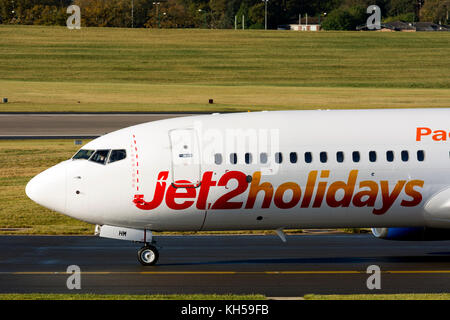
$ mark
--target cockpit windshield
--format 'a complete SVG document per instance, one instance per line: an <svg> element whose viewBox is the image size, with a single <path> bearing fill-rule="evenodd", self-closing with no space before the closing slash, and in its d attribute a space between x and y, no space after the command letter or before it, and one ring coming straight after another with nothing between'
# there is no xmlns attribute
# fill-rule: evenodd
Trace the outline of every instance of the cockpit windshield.
<svg viewBox="0 0 450 320"><path fill-rule="evenodd" d="M71 158L74 160L78 160L82 159L91 161L97 163L103 164L116 162L122 160L126 158L126 150L124 149L112 150L108 149L96 150L91 150L81 149Z"/></svg>
<svg viewBox="0 0 450 320"><path fill-rule="evenodd" d="M80 149L73 157L72 159L74 160L85 159L89 159L94 152L94 150L92 150Z"/></svg>
<svg viewBox="0 0 450 320"><path fill-rule="evenodd" d="M105 164L109 154L110 150L97 150L94 154L89 160L90 161L97 162L95 163Z"/></svg>
<svg viewBox="0 0 450 320"><path fill-rule="evenodd" d="M108 162L110 163L122 160L126 158L126 150L112 150L110 157Z"/></svg>

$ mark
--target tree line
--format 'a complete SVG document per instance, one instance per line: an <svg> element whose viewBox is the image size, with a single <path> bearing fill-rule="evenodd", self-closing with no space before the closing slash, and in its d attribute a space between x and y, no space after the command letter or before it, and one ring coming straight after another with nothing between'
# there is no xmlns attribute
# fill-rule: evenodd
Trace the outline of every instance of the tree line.
<svg viewBox="0 0 450 320"><path fill-rule="evenodd" d="M242 23L246 29L263 29L265 24L265 0L0 0L0 24L46 25L65 25L68 16L66 12L68 5L75 4L81 8L81 22L83 27L125 27L148 28L201 28L228 29L237 26L242 29ZM365 23L368 16L365 9L370 5L378 5L381 9L383 21L390 21L400 20L409 22L426 21L445 24L449 23L448 14L450 7L450 0L285 0L268 0L267 5L267 16L268 28L275 29L280 25L298 22L300 17L305 24L307 14L309 23L316 23L321 22L324 29L337 30L354 30L357 25Z"/></svg>

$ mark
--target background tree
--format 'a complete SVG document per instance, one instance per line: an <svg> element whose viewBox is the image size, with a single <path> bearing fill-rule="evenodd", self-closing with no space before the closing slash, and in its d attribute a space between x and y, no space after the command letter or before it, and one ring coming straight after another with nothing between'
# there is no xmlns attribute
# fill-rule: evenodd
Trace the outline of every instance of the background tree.
<svg viewBox="0 0 450 320"><path fill-rule="evenodd" d="M169 0L165 2L161 2L158 9L155 4L149 12L149 18L145 24L146 27L153 28L157 28L159 24L161 28L179 28L192 27L193 25L192 18L190 13L186 6L183 2L175 0Z"/></svg>
<svg viewBox="0 0 450 320"><path fill-rule="evenodd" d="M249 6L247 1L242 1L241 5L240 5L239 9L236 14L237 17L236 17L238 28L242 27L242 23L244 23L245 28L248 28L250 25L248 10L249 12Z"/></svg>
<svg viewBox="0 0 450 320"><path fill-rule="evenodd" d="M369 5L375 4L380 7L384 21L394 20L417 21L420 8L421 20L448 23L448 10L450 6L449 0L290 0L269 0L268 5L268 29L276 29L278 25L297 23L300 13L304 18L306 14L310 17L310 22L317 22L320 13L326 29L334 28L354 30L351 28L356 24L364 23L367 18L365 10ZM264 28L264 2L260 0L134 0L134 27L158 27L157 7L152 2L159 2L159 18L161 27L174 28L202 27L213 28L233 28L236 15L240 29L244 14L246 28ZM132 27L131 10L131 0L0 0L0 23L9 24L31 24L64 25L68 16L65 10L73 2L81 7L82 26L115 27ZM328 13L326 18L322 17L324 12Z"/></svg>
<svg viewBox="0 0 450 320"><path fill-rule="evenodd" d="M397 16L403 14L414 12L415 12L416 6L416 0L392 0L390 1L389 10L389 15L393 16Z"/></svg>
<svg viewBox="0 0 450 320"><path fill-rule="evenodd" d="M322 24L322 28L326 30L355 30L357 24L354 22L354 18L348 10L339 8L331 11L328 15L326 19Z"/></svg>
<svg viewBox="0 0 450 320"><path fill-rule="evenodd" d="M427 21L437 23L447 24L450 23L448 19L449 18L450 4L450 0L426 0L423 6L420 11L420 15L421 21Z"/></svg>
<svg viewBox="0 0 450 320"><path fill-rule="evenodd" d="M70 5L71 0L4 0L0 0L0 23L33 24L58 25L62 25L62 17L65 13L63 15L63 9ZM66 18L64 17L64 22Z"/></svg>
<svg viewBox="0 0 450 320"><path fill-rule="evenodd" d="M209 2L210 16L210 28L215 28L213 29L221 28L225 28L229 27L226 20L226 0L210 0Z"/></svg>
<svg viewBox="0 0 450 320"><path fill-rule="evenodd" d="M264 29L265 27L265 3L261 1L261 3L258 3L249 8L248 13L249 21L252 23L249 28L252 29Z"/></svg>

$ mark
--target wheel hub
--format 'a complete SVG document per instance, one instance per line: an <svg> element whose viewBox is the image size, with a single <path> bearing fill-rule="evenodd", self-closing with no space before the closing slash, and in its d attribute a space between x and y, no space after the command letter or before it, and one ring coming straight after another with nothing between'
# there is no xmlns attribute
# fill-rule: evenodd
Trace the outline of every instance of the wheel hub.
<svg viewBox="0 0 450 320"><path fill-rule="evenodd" d="M152 250L148 249L147 249L143 251L141 255L142 259L147 263L151 263L155 258L155 255Z"/></svg>

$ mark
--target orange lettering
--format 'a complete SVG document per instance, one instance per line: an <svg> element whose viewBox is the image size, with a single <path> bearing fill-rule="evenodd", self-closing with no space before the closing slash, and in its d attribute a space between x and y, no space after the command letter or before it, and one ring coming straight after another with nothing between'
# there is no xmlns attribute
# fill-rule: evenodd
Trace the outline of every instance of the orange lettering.
<svg viewBox="0 0 450 320"><path fill-rule="evenodd" d="M271 183L267 182L260 184L261 175L261 171L256 171L253 175L247 202L245 206L246 209L250 209L254 207L254 205L257 195L260 191L264 191L264 199L262 204L262 208L269 208L272 199L273 193L273 188Z"/></svg>
<svg viewBox="0 0 450 320"><path fill-rule="evenodd" d="M420 127L416 129L416 141L421 141L421 137L427 135L431 134L432 130L430 128L424 127ZM426 132L423 132L424 131Z"/></svg>
<svg viewBox="0 0 450 320"><path fill-rule="evenodd" d="M365 190L357 192L355 195L353 199L353 205L356 207L362 207L364 206L373 207L377 198L378 192L378 185L376 182L368 180L369 181L361 181L359 185L359 188L369 187L369 190ZM364 197L368 196L367 200L363 201L363 197Z"/></svg>
<svg viewBox="0 0 450 320"><path fill-rule="evenodd" d="M389 193L389 182L387 181L380 181L382 198L382 207L379 209L374 209L373 212L374 214L379 215L386 213L390 208L393 204L399 195L403 188L406 182L405 180L402 180L398 181L392 192L393 193Z"/></svg>
<svg viewBox="0 0 450 320"><path fill-rule="evenodd" d="M277 189L275 193L274 202L277 207L283 209L288 209L294 207L299 201L301 197L301 189L299 185L295 183L291 182L287 182L280 185ZM287 202L283 202L283 196L286 190L290 190L288 189L292 190L293 194L291 200Z"/></svg>
<svg viewBox="0 0 450 320"><path fill-rule="evenodd" d="M327 192L326 199L327 204L331 207L340 207L338 206L347 207L350 205L357 177L358 170L352 170L349 175L347 183L343 181L339 181L332 183L329 187ZM336 193L339 189L343 189L345 193L344 192L344 196L340 201L336 200Z"/></svg>
<svg viewBox="0 0 450 320"><path fill-rule="evenodd" d="M312 171L308 174L308 178L305 190L305 194L302 201L301 208L308 208L311 201L317 176L317 171Z"/></svg>
<svg viewBox="0 0 450 320"><path fill-rule="evenodd" d="M319 182L318 184L316 196L313 203L313 207L316 208L321 207L322 201L324 197L326 189L327 183L328 182ZM323 178L328 178L329 176L329 170L323 170L320 177Z"/></svg>
<svg viewBox="0 0 450 320"><path fill-rule="evenodd" d="M405 189L405 193L413 199L408 201L406 200L402 200L401 205L401 206L408 207L412 207L418 205L422 200L422 194L414 189L415 186L420 187L422 188L424 184L424 181L420 180L411 180L406 184Z"/></svg>
<svg viewBox="0 0 450 320"><path fill-rule="evenodd" d="M436 141L446 141L447 139L447 135L445 131L441 130L437 130L432 133L434 133L432 137L433 140Z"/></svg>

